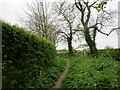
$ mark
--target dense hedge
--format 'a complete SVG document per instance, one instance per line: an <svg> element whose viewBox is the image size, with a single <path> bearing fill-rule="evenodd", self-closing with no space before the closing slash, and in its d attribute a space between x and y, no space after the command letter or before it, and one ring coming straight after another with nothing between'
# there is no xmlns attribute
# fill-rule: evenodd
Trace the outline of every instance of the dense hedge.
<svg viewBox="0 0 120 90"><path fill-rule="evenodd" d="M50 42L40 37L29 32L24 30L23 28L19 28L15 26L11 26L11 25L4 22L2 22L2 39L3 57L2 55L3 61L3 88L7 86L8 87L15 87L13 86L20 87L24 87L24 83L28 82L30 78L31 79L35 79L33 78L36 77L43 66L46 67L50 66L54 64L54 60L56 55L56 50L54 45Z"/></svg>

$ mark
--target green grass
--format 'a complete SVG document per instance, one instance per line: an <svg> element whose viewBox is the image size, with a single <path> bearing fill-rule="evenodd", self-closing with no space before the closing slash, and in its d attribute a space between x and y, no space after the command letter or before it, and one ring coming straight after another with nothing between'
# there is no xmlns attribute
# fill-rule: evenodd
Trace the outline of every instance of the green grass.
<svg viewBox="0 0 120 90"><path fill-rule="evenodd" d="M63 81L61 88L118 88L120 84L120 82L118 82L119 78L119 75L120 73L118 73L118 69L120 69L120 65L119 67L120 62L107 57L106 58L104 57L93 58L87 57L83 56L85 57L80 56L74 57L76 56L70 57L71 56L67 57L71 62L70 68L68 73L64 80Z"/></svg>
<svg viewBox="0 0 120 90"><path fill-rule="evenodd" d="M32 82L31 82L26 85L28 89L29 88L51 88L57 80L61 74L64 70L66 66L66 60L63 58L57 57L55 63L57 63L53 66L48 68L44 68L43 71L42 69L40 74L37 78L37 79L32 80Z"/></svg>
<svg viewBox="0 0 120 90"><path fill-rule="evenodd" d="M66 60L64 58L57 56L55 62L54 60L55 64L54 65L50 67L46 66L45 66L41 68L36 70L36 69L33 71L23 70L21 71L14 68L15 69L8 68L9 75L11 75L10 78L10 81L9 78L7 78L3 77L3 88L51 88L57 80L61 74L64 70L66 66ZM34 68L37 68L35 65ZM14 79L11 80L11 78L12 78ZM27 73L27 77L26 75Z"/></svg>
<svg viewBox="0 0 120 90"><path fill-rule="evenodd" d="M11 68L13 69L8 68L8 71L13 79L12 81L8 79L4 78L3 79L3 89L4 87L13 88L51 88L55 83L58 79L59 77L65 69L66 65L66 59L69 59L71 64L70 65L69 71L65 78L64 79L61 88L100 88L120 88L118 85L120 85L119 78L120 72L117 71L120 69L119 63L120 65L120 62L115 60L112 59L114 58L100 56L97 58L95 58L87 56L86 52L78 52L71 56L66 52L58 52L57 55L55 62L54 60L54 65L49 67L47 66L45 66L41 68L36 71L26 71L24 70L25 73L20 73L24 71L20 71L18 70ZM18 84L14 78L15 77L17 77L18 81L21 81ZM28 77L24 77L27 72ZM37 68L36 66L33 67ZM33 75L36 74L38 75ZM25 83L20 83L23 82Z"/></svg>
<svg viewBox="0 0 120 90"><path fill-rule="evenodd" d="M67 51L57 51L57 54L59 55L62 54L60 55L66 54L69 52Z"/></svg>

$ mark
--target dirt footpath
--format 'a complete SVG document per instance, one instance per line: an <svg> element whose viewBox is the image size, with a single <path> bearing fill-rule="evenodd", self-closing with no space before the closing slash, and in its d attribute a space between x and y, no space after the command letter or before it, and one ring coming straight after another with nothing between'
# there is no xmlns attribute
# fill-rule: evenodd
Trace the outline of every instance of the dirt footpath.
<svg viewBox="0 0 120 90"><path fill-rule="evenodd" d="M61 87L62 83L62 82L64 78L68 72L70 66L70 62L71 61L67 60L67 65L64 72L63 72L55 84L52 88L51 90L56 89Z"/></svg>

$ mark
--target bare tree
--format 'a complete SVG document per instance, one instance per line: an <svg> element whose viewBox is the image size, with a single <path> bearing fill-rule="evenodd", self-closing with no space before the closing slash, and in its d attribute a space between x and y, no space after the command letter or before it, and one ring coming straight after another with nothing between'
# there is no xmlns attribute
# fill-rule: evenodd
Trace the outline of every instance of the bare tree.
<svg viewBox="0 0 120 90"><path fill-rule="evenodd" d="M65 41L68 43L68 49L70 53L73 53L73 49L72 45L73 39L73 35L75 35L76 31L74 29L76 25L75 24L75 23L77 19L76 20L77 17L75 16L77 16L75 12L75 8L74 5L66 2L63 2L59 3L55 3L55 12L57 15L57 19L56 17L57 21L55 21L59 23L58 28L59 26L59 32L58 30L59 36L59 40L62 41L64 40Z"/></svg>
<svg viewBox="0 0 120 90"><path fill-rule="evenodd" d="M56 43L56 38L57 34L56 36L57 32L56 34L57 28L53 23L52 18L51 20L51 15L48 8L51 7L44 1L45 2L41 2L37 0L35 1L34 1L30 4L26 3L28 4L26 4L28 9L29 10L25 11L26 15L26 18L23 20L28 29L33 32L41 36L42 37L43 37L53 42L54 43Z"/></svg>
<svg viewBox="0 0 120 90"><path fill-rule="evenodd" d="M109 12L108 14L108 12L104 10L104 6L108 3L106 2L110 0L101 0L91 1L91 2L88 0L75 0L75 5L79 11L81 17L80 18L81 21L80 22L82 26L80 27L83 28L79 30L82 31L84 34L86 42L88 45L90 49L91 53L96 55L98 53L97 50L95 40L97 32L99 32L103 34L108 36L112 32L117 29L119 28L113 28L107 35L106 33L102 31L107 25L108 27L110 23L109 23L112 19L113 14L114 14L113 12ZM94 12L96 11L96 16Z"/></svg>

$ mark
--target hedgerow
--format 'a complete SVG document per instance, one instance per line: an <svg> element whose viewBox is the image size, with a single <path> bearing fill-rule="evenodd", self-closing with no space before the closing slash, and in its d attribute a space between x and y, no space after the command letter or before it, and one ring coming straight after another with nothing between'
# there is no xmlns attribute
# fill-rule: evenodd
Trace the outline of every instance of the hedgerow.
<svg viewBox="0 0 120 90"><path fill-rule="evenodd" d="M17 88L24 87L28 84L25 84L31 81L29 80L32 80L37 77L41 74L40 71L41 70L44 68L46 69L51 66L54 65L54 62L56 54L56 50L54 44L43 38L31 33L32 32L26 31L22 28L19 28L13 25L7 24L9 23L2 22L2 46L3 52L2 56L3 62L3 88L7 87L8 88Z"/></svg>

